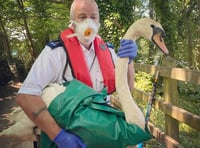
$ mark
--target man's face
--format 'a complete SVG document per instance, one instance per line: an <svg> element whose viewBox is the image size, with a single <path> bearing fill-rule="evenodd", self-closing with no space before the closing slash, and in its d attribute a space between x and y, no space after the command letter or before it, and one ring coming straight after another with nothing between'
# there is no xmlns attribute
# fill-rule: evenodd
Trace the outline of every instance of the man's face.
<svg viewBox="0 0 200 148"><path fill-rule="evenodd" d="M79 1L81 2L77 5L76 6L74 10L74 16L73 20L78 21L76 22L80 22L88 18L92 19L93 20L97 23L99 23L99 14L97 5L95 3L91 3L84 1L86 2L82 1L83 2Z"/></svg>

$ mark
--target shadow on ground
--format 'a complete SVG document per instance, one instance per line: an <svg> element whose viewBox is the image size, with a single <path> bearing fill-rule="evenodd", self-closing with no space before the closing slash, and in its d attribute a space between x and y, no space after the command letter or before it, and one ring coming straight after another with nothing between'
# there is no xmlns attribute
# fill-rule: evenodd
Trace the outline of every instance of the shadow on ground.
<svg viewBox="0 0 200 148"><path fill-rule="evenodd" d="M8 127L13 124L8 120L8 114L14 110L17 106L16 102L15 101L16 94L18 90L21 85L21 83L16 83L11 85L5 86L0 86L0 131ZM11 139L1 137L0 140L0 148L7 148L9 143L10 143Z"/></svg>

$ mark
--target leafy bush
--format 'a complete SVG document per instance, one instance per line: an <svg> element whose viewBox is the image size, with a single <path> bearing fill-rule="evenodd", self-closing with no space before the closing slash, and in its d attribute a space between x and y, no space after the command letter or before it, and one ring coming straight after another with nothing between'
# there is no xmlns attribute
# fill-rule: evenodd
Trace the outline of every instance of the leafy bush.
<svg viewBox="0 0 200 148"><path fill-rule="evenodd" d="M178 90L180 95L187 95L187 98L191 100L189 101L200 102L200 96L199 98L200 94L200 85L196 85L191 83L183 82L179 81L178 86Z"/></svg>
<svg viewBox="0 0 200 148"><path fill-rule="evenodd" d="M151 75L144 72L137 72L135 75L135 87L138 89L142 90L146 92L150 92L152 88L152 77Z"/></svg>

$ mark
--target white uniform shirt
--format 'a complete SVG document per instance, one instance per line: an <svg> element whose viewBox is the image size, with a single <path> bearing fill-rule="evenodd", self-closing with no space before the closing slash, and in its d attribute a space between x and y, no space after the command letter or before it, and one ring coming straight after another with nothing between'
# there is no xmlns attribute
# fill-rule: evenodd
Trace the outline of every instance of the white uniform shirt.
<svg viewBox="0 0 200 148"><path fill-rule="evenodd" d="M62 76L66 62L66 54L63 48L64 47L58 47L52 50L49 46L45 46L45 47L34 63L28 75L18 93L23 94L37 95L40 96L42 92L43 89L50 83L58 83L62 84L64 81ZM88 68L90 69L90 74L93 85L93 88L97 91L101 91L104 85L103 82L103 78L98 61L97 57L95 55L94 47L93 43L90 49L91 50L88 50L82 46ZM70 66L68 64L64 77L69 81L73 79ZM110 49L113 61L115 62L117 57L113 49Z"/></svg>

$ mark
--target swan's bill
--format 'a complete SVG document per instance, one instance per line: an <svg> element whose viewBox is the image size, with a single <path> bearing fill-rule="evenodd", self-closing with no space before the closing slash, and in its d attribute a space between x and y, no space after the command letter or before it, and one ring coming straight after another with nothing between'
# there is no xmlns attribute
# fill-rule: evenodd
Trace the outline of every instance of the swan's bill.
<svg viewBox="0 0 200 148"><path fill-rule="evenodd" d="M160 32L158 33L153 35L152 38L153 42L157 45L164 54L168 54L169 52L165 44L164 40L162 36L162 33Z"/></svg>

